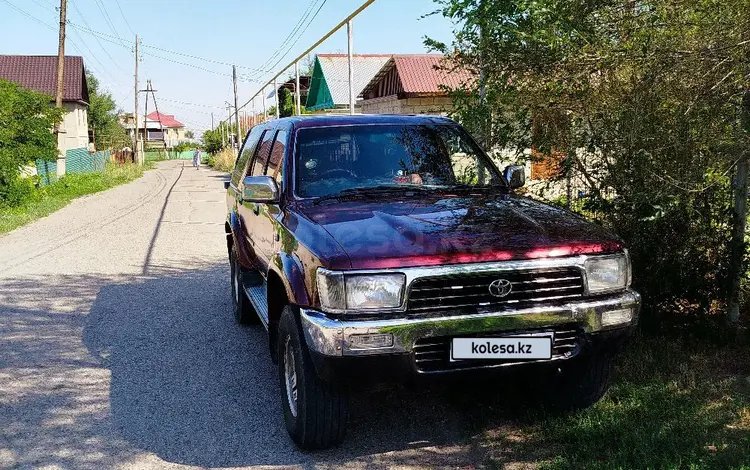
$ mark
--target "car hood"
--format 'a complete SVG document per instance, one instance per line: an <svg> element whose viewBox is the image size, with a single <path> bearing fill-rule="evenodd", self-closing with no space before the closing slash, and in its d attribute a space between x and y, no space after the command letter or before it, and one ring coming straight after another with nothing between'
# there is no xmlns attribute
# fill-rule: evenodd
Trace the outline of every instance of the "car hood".
<svg viewBox="0 0 750 470"><path fill-rule="evenodd" d="M569 212L521 196L519 195L446 196L430 195L395 200L361 201L326 201L318 205L308 202L300 206L303 216L325 229L348 255L352 269L370 269L535 258L622 250L622 243L609 232Z"/></svg>

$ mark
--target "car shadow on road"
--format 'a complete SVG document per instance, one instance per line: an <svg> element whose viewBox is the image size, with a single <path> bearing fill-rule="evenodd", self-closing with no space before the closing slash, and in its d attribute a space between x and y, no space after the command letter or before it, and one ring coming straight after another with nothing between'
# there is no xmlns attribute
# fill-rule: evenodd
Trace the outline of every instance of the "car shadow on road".
<svg viewBox="0 0 750 470"><path fill-rule="evenodd" d="M241 327L233 323L227 266L222 263L199 270L188 270L103 286L99 291L84 325L83 338L88 351L111 371L110 402L112 420L119 433L134 446L154 453L166 461L203 467L259 465L297 465L320 468L354 460L370 467L398 465L461 466L482 461L475 437L490 425L514 418L513 404L496 388L446 387L399 390L354 395L348 438L340 448L314 453L302 453L293 446L284 429L275 366L271 363L265 333L261 326Z"/></svg>

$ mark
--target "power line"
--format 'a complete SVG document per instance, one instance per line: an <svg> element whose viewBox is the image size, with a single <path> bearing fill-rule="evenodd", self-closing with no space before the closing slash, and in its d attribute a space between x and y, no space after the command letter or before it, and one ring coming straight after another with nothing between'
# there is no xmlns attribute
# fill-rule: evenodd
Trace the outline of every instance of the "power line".
<svg viewBox="0 0 750 470"><path fill-rule="evenodd" d="M128 21L126 16L125 16L120 4L119 0L115 0L117 7L121 14L121 15L125 22L132 35L136 34L131 27Z"/></svg>
<svg viewBox="0 0 750 470"><path fill-rule="evenodd" d="M278 65L288 54L291 50L297 43L307 30L312 22L318 15L325 4L327 0L323 0L322 4L319 7L313 16L302 31L297 37L294 42L290 45L286 53L284 53L270 69L270 71L274 70Z"/></svg>
<svg viewBox="0 0 750 470"><path fill-rule="evenodd" d="M220 109L224 109L223 107L210 105L193 103L189 102L174 100L169 99L165 98L162 97L161 100L169 102L175 103L192 106L206 108Z"/></svg>
<svg viewBox="0 0 750 470"><path fill-rule="evenodd" d="M102 50L121 72L125 74L126 73L119 64L104 47L100 41L98 37L94 36L95 39ZM83 14L74 1L70 0L71 5L72 5L84 23L88 26L88 23ZM68 21L69 25L74 26L72 22Z"/></svg>
<svg viewBox="0 0 750 470"><path fill-rule="evenodd" d="M120 42L124 44L124 42L117 32L117 30L114 25L106 9L106 7L101 0L95 0L96 3L105 20L114 33L117 37Z"/></svg>
<svg viewBox="0 0 750 470"><path fill-rule="evenodd" d="M308 17L318 0L311 0L307 8L300 18L297 22L295 26L289 34L280 45L264 63L260 67L260 69L264 69L271 61L275 59L284 47L291 39L293 36L299 29L306 18ZM267 69L262 71L267 72Z"/></svg>

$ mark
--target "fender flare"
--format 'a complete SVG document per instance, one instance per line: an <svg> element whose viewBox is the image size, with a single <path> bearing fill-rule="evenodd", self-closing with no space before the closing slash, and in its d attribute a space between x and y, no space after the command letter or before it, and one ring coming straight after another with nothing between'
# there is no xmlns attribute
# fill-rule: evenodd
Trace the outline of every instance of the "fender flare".
<svg viewBox="0 0 750 470"><path fill-rule="evenodd" d="M241 220L236 211L233 210L229 212L228 223L231 232L226 235L233 238L232 242L236 248L238 256L238 259L241 265L247 268L252 266L251 258L244 243L238 243L238 240L243 240L244 231Z"/></svg>
<svg viewBox="0 0 750 470"><path fill-rule="evenodd" d="M301 262L296 256L282 252L276 254L269 264L269 276L272 271L279 277L284 286L287 298L289 303L300 306L308 306L310 303Z"/></svg>

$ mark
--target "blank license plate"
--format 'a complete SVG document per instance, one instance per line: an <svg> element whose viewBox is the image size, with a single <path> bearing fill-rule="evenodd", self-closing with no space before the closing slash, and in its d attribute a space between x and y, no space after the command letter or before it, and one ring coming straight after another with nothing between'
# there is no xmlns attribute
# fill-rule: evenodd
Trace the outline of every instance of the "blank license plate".
<svg viewBox="0 0 750 470"><path fill-rule="evenodd" d="M456 338L452 339L451 360L474 359L512 359L517 360L552 359L552 336L514 336L512 337L474 338Z"/></svg>

